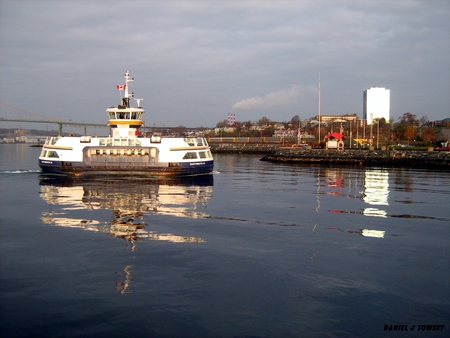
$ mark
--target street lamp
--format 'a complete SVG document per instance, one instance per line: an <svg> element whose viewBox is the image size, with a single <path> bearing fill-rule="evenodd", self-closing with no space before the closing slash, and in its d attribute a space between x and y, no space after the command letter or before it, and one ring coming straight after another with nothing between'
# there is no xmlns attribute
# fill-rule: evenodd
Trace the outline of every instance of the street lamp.
<svg viewBox="0 0 450 338"><path fill-rule="evenodd" d="M377 149L379 149L379 123L380 119L378 117L377 122Z"/></svg>

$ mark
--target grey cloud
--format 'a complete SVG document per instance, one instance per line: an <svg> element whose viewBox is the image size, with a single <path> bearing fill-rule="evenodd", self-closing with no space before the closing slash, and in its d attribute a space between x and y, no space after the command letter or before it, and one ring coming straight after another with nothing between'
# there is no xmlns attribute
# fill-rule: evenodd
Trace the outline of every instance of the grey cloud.
<svg viewBox="0 0 450 338"><path fill-rule="evenodd" d="M250 98L242 100L233 105L232 109L243 110L248 110L262 108L274 107L287 105L291 105L298 102L301 95L306 92L310 93L315 90L310 90L313 88L302 88L298 85L292 85L290 89L276 91L268 93L263 96L257 96Z"/></svg>
<svg viewBox="0 0 450 338"><path fill-rule="evenodd" d="M447 1L212 1L130 1L125 4L121 1L0 1L0 28L2 51L0 94L2 101L20 108L61 118L100 122L105 120L104 108L116 103L117 94L113 89L123 78L123 72L128 69L136 79L132 89L145 99L148 123L162 125L214 126L232 109L239 110L239 118L257 120L263 115L273 119L288 120L299 113L305 119L317 113L317 72L322 74L322 111L328 114L362 113L362 92L370 86L378 85L391 89L391 114L397 117L407 111L437 119L449 116L450 69L448 63L450 52L450 6ZM2 105L0 116L13 117L18 113ZM89 109L80 109L80 98L89 103Z"/></svg>

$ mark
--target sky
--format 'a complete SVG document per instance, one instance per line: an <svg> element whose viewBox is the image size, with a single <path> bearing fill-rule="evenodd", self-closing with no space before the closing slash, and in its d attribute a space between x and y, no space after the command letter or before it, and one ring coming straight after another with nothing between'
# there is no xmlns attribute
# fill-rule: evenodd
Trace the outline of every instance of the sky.
<svg viewBox="0 0 450 338"><path fill-rule="evenodd" d="M41 119L50 118L89 123L107 123L106 108L119 105L121 92L115 86L124 83L124 74L128 69L135 80L129 86L146 110L144 117L146 126L160 126L213 127L233 112L237 121L257 121L263 117L279 122L288 121L297 114L302 120L312 118L319 113L319 77L320 81L320 112L324 115L357 114L362 119L364 90L377 86L389 89L391 96L390 115L395 121L406 112L433 120L450 118L450 0L372 0L232 1L136 1L0 0L0 30L1 54L0 77L0 117ZM0 122L3 128L13 128L12 122Z"/></svg>

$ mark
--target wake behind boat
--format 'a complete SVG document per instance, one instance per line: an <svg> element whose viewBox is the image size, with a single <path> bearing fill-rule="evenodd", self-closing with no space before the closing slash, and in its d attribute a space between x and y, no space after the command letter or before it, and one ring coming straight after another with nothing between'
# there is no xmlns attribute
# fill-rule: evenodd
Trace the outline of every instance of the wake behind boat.
<svg viewBox="0 0 450 338"><path fill-rule="evenodd" d="M129 83L135 80L126 71L125 76L125 85L118 85L117 89L126 91L120 105L106 109L109 118L110 136L106 137L93 137L89 136L73 137L49 137L43 146L39 159L39 166L44 173L52 173L79 176L118 175L140 177L178 177L212 173L214 162L209 146L205 138L201 137L181 138L164 137L153 135L145 138L139 129L143 126L143 115L145 111L140 104L143 99L136 99L138 107L130 107L130 99L135 94L129 92Z"/></svg>

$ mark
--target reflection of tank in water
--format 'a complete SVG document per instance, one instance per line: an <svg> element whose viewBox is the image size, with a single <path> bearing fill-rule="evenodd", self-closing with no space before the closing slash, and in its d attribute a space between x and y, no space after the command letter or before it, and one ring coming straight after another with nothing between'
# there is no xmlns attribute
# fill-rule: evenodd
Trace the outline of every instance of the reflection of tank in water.
<svg viewBox="0 0 450 338"><path fill-rule="evenodd" d="M158 181L110 180L75 180L68 178L56 178L42 175L40 179L41 190L40 195L47 203L61 207L59 211L44 212L41 219L48 224L70 227L77 227L86 230L107 232L111 236L125 239L132 242L146 238L153 240L162 240L174 242L205 242L200 238L180 236L170 234L159 234L154 231L145 229L144 215L151 213L191 218L205 218L210 216L201 210L206 207L212 195L213 179L211 175L182 179ZM67 213L87 209L93 210L102 209L112 209L113 216L111 220L104 222L71 217L67 217Z"/></svg>

